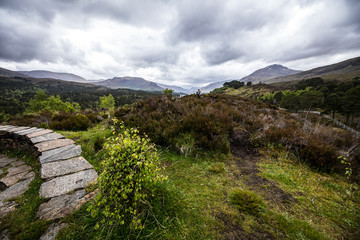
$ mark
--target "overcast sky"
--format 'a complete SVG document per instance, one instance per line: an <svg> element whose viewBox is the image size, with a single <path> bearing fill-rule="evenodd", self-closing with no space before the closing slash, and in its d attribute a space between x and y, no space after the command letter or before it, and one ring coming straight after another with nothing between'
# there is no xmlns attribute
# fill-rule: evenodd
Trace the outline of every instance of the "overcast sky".
<svg viewBox="0 0 360 240"><path fill-rule="evenodd" d="M117 76L135 76L161 83L179 85L186 87L199 86L212 82L230 79L238 79L270 64L280 64L296 70L305 70L360 56L360 0L354 0L199 0L98 0L0 0L0 67L15 70L33 70L37 69L61 72L70 72L89 79L105 79Z"/></svg>

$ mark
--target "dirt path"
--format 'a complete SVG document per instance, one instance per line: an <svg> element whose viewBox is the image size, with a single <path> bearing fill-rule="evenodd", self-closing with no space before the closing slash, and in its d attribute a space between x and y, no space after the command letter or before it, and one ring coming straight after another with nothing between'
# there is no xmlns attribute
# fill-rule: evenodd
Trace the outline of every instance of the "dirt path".
<svg viewBox="0 0 360 240"><path fill-rule="evenodd" d="M291 194L285 192L278 187L276 183L263 177L259 175L260 171L258 165L260 158L260 154L254 149L248 149L234 145L231 145L231 152L235 158L234 160L241 174L236 177L241 177L244 182L249 188L250 190L254 190L262 195L265 199L273 204L279 205L283 208L286 209L290 207L296 201Z"/></svg>

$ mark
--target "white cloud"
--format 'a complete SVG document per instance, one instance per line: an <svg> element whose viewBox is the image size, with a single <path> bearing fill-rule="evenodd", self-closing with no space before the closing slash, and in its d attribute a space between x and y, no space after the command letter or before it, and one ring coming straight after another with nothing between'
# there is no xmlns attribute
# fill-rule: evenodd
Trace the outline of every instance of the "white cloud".
<svg viewBox="0 0 360 240"><path fill-rule="evenodd" d="M0 55L0 63L2 67L17 70L27 70L40 69L74 73L89 79L108 78L118 76L136 76L167 84L176 84L184 86L202 85L211 82L229 79L238 79L258 69L270 64L279 63L291 68L304 70L358 56L360 52L360 2L349 0L340 1L330 0L306 1L302 0L248 1L227 0L199 1L173 1L169 0L135 1L82 1L78 0L58 1L47 1L29 0L25 2L18 0L5 0L0 2L0 19L6 19L0 22L0 41L2 48Z"/></svg>

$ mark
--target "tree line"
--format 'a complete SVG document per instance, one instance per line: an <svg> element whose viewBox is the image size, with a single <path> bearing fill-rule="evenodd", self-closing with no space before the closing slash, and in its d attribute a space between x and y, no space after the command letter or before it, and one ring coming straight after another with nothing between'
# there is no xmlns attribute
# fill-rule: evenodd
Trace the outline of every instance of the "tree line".
<svg viewBox="0 0 360 240"><path fill-rule="evenodd" d="M346 122L350 122L351 126L354 117L360 117L360 77L356 77L352 81L346 82L331 81L327 82L320 78L313 78L300 81L293 90L277 91L272 93L268 93L261 96L258 99L262 101L277 105L292 111L307 110L311 110L317 108L324 110L326 114L331 112L333 119L337 113L346 116Z"/></svg>

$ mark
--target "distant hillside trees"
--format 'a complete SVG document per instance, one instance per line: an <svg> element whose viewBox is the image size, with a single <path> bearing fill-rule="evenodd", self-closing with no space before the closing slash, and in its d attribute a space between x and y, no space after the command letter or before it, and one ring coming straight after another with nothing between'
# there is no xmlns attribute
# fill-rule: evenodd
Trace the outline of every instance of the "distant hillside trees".
<svg viewBox="0 0 360 240"><path fill-rule="evenodd" d="M274 104L292 111L307 110L318 108L322 109L332 114L334 119L337 112L345 116L346 116L346 122L350 121L350 125L352 124L354 117L360 116L360 78L358 77L353 79L353 81L340 83L335 81L331 82L326 82L320 78L315 78L303 80L296 85L294 90L279 91L262 95L259 99L264 102Z"/></svg>
<svg viewBox="0 0 360 240"><path fill-rule="evenodd" d="M244 82L236 81L238 80L234 80L230 82L226 82L222 85L225 87L231 88L238 89L244 86L245 84Z"/></svg>

